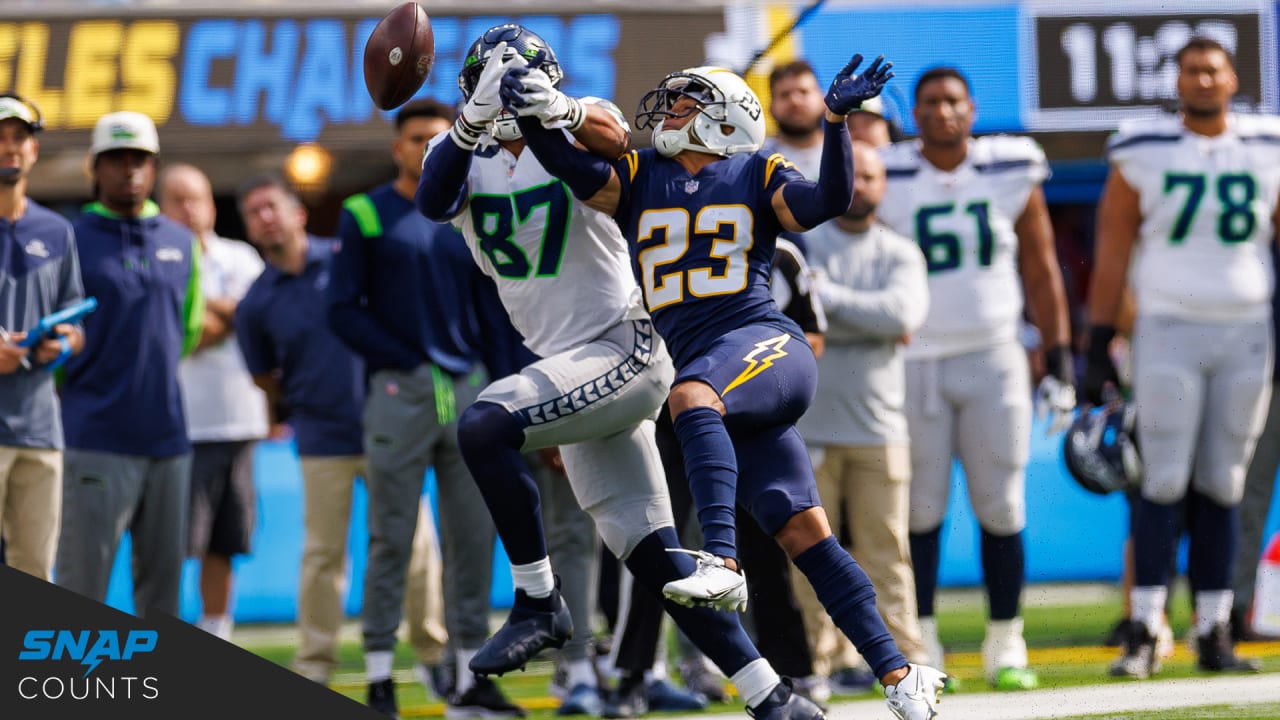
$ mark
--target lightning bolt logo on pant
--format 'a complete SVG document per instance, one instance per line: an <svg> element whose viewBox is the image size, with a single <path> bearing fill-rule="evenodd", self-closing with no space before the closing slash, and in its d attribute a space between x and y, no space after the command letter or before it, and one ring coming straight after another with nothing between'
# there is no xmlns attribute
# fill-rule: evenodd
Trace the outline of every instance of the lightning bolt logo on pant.
<svg viewBox="0 0 1280 720"><path fill-rule="evenodd" d="M745 383L773 365L774 361L780 359L788 354L783 348L792 337L785 333L774 338L756 343L754 350L741 359L749 365L725 388L721 395L727 394L731 390ZM760 357L763 353L764 357Z"/></svg>

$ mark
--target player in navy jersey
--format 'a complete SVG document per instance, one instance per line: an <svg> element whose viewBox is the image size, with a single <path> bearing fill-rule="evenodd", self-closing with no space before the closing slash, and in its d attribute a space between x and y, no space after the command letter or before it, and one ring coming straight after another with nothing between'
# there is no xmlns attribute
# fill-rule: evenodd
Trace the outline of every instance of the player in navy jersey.
<svg viewBox="0 0 1280 720"><path fill-rule="evenodd" d="M833 537L818 496L806 449L793 425L813 399L817 363L799 327L779 312L768 287L777 234L807 230L848 210L854 192L852 151L844 116L878 93L892 74L879 57L862 76L852 74L863 58L856 54L828 90L820 184L807 181L780 155L760 153L765 129L759 100L740 77L723 68L699 67L670 74L642 100L636 126L653 129L653 149L633 151L612 162L573 147L561 133L546 132L534 116L520 116L527 102L526 79L538 72L538 59L504 75L503 105L516 115L529 149L587 205L614 216L629 243L633 267L655 326L670 348L677 368L669 402L705 540L694 575L668 583L663 594L679 603L733 609L745 605L744 581L735 559L734 506L739 501L780 544L813 585L819 600L881 678L890 706L899 717L931 717L945 675L933 669L907 664L875 610L873 585Z"/></svg>

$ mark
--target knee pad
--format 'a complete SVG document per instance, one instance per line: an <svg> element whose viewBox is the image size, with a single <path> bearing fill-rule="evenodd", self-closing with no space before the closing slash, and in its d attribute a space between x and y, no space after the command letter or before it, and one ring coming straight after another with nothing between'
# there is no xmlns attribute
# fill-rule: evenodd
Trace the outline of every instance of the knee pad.
<svg viewBox="0 0 1280 720"><path fill-rule="evenodd" d="M596 530L611 553L621 561L625 561L640 542L655 531L664 527L673 527L669 502L665 496L630 497L617 495L601 499L599 503L585 508L595 521Z"/></svg>
<svg viewBox="0 0 1280 720"><path fill-rule="evenodd" d="M484 401L478 401L464 410L458 421L458 435L459 447L464 456L478 454L490 451L494 446L507 447L519 450L523 443L524 431L520 423L502 406Z"/></svg>

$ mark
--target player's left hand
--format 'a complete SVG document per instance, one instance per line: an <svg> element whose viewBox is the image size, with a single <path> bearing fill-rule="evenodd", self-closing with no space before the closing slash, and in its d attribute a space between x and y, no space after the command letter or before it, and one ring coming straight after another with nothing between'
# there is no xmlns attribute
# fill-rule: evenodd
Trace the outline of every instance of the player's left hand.
<svg viewBox="0 0 1280 720"><path fill-rule="evenodd" d="M1035 402L1037 419L1042 421L1049 419L1049 426L1045 434L1052 435L1065 431L1071 425L1077 402L1075 388L1070 384L1066 383L1051 375L1046 375L1037 388Z"/></svg>
<svg viewBox="0 0 1280 720"><path fill-rule="evenodd" d="M825 103L831 112L838 115L846 115L858 109L864 101L879 95L887 81L893 77L891 62L883 62L883 55L878 56L861 76L853 74L864 58L861 54L855 54L850 61L835 77L825 97Z"/></svg>

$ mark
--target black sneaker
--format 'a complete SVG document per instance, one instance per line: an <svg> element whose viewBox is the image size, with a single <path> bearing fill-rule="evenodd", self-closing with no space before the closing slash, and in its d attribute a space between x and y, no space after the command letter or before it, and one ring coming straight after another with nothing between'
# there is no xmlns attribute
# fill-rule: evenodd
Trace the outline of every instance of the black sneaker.
<svg viewBox="0 0 1280 720"><path fill-rule="evenodd" d="M620 679L617 687L609 693L603 705L601 716L605 718L635 718L649 713L648 690L642 674L638 676L625 675Z"/></svg>
<svg viewBox="0 0 1280 720"><path fill-rule="evenodd" d="M826 716L822 709L815 704L792 691L792 682L790 678L782 678L782 682L777 685L766 698L755 706L747 706L746 713L756 720L825 720Z"/></svg>
<svg viewBox="0 0 1280 720"><path fill-rule="evenodd" d="M522 708L511 703L492 680L483 676L475 676L473 685L460 695L452 696L446 705L445 716L452 720L468 718L524 718L527 712Z"/></svg>
<svg viewBox="0 0 1280 720"><path fill-rule="evenodd" d="M1109 668L1110 675L1116 677L1127 677L1139 679L1145 679L1160 671L1161 661L1156 651L1156 641L1144 623L1130 620L1128 629L1125 633L1125 638L1121 657L1114 661Z"/></svg>
<svg viewBox="0 0 1280 720"><path fill-rule="evenodd" d="M367 705L373 710L391 718L399 719L394 682L390 677L380 681L368 684L367 695Z"/></svg>
<svg viewBox="0 0 1280 720"><path fill-rule="evenodd" d="M573 624L569 610L563 601L557 587L548 598L531 599L521 588L516 590L512 609L506 622L479 650L468 665L476 675L500 675L518 669L523 669L528 661L546 648L560 648L573 636Z"/></svg>
<svg viewBox="0 0 1280 720"><path fill-rule="evenodd" d="M1209 634L1197 636L1198 668L1203 671L1214 672L1254 673L1262 671L1259 659L1238 657L1235 653L1229 623L1218 623Z"/></svg>
<svg viewBox="0 0 1280 720"><path fill-rule="evenodd" d="M1122 618L1112 628L1103 644L1108 647L1120 647L1124 645L1128 638L1131 626L1129 618Z"/></svg>

